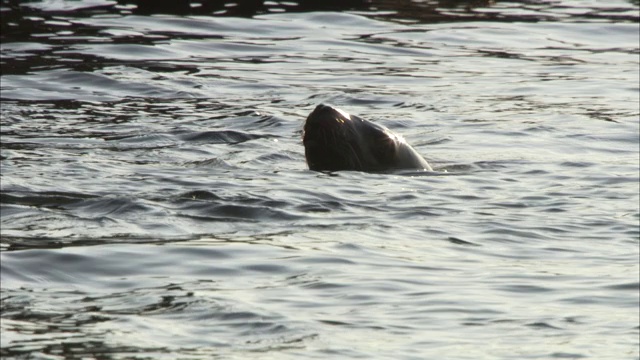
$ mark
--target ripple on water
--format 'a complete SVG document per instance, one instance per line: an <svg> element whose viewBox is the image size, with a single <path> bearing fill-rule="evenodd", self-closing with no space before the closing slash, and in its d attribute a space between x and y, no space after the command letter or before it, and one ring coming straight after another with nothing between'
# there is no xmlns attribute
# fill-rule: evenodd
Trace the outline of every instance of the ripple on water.
<svg viewBox="0 0 640 360"><path fill-rule="evenodd" d="M394 2L356 2L349 12L319 11L314 4L266 2L259 10L230 5L212 17L221 1L150 16L153 8L85 0L74 2L36 2L3 8L2 54L1 163L2 357L293 358L445 358L449 359L578 358L619 359L638 355L638 288L638 204L637 5L636 1L519 3L499 1L468 4ZM434 165L436 172L377 174L354 172L321 173L307 171L301 137L305 116L319 103L330 103L397 131Z"/></svg>

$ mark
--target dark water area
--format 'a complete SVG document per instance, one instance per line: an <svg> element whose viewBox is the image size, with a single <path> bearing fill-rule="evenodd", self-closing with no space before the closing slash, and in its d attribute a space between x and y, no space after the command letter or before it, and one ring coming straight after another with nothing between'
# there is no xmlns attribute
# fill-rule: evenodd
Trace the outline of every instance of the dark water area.
<svg viewBox="0 0 640 360"><path fill-rule="evenodd" d="M638 1L224 1L6 1L1 1L0 272L0 357L22 359L334 359L640 359L640 5ZM307 169L301 137L305 117L322 102L386 126L402 136L435 167L433 172L317 172Z"/></svg>

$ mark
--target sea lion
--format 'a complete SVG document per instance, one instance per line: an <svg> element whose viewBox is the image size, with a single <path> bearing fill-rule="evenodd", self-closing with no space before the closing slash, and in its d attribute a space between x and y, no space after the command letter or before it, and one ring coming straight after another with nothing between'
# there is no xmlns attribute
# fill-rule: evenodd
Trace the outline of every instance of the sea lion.
<svg viewBox="0 0 640 360"><path fill-rule="evenodd" d="M311 113L306 120L303 131L303 139L306 159L309 169L317 171L329 171L350 170L370 172L380 172L406 169L425 170L432 171L431 167L424 158L417 153L401 136L395 134L385 127L347 113L331 106L320 104Z"/></svg>

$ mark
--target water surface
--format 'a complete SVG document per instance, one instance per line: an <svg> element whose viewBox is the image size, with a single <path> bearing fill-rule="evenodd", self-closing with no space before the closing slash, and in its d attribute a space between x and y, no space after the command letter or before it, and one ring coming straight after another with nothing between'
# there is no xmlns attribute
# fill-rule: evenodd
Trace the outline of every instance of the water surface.
<svg viewBox="0 0 640 360"><path fill-rule="evenodd" d="M161 358L298 359L302 358L451 359L639 359L639 67L638 3L621 1L493 2L358 2L320 8L301 2L269 2L258 8L201 6L171 9L144 8L121 2L89 0L72 2L49 1L2 5L1 210L2 356L9 358ZM306 167L300 133L305 117L318 103L328 103L386 126L405 137L435 168L434 173L311 172Z"/></svg>

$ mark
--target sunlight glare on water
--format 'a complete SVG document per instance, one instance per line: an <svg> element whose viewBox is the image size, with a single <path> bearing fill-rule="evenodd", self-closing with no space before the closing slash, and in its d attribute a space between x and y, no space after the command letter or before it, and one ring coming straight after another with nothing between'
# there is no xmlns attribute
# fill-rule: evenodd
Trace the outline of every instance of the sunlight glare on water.
<svg viewBox="0 0 640 360"><path fill-rule="evenodd" d="M479 1L459 2L347 1L339 3L265 2L259 7L211 1L173 3L84 0L80 1L2 2L1 147L1 273L2 311L0 355L7 358L355 359L638 359L640 318L639 73L638 1ZM353 171L317 172L308 170L301 136L305 118L321 102L385 126L406 139L434 168L433 172L410 171L375 173Z"/></svg>

